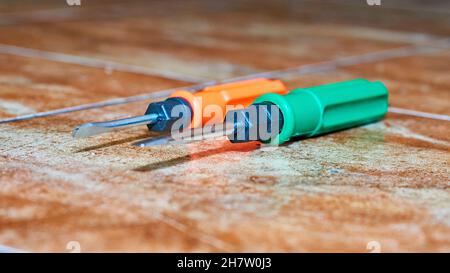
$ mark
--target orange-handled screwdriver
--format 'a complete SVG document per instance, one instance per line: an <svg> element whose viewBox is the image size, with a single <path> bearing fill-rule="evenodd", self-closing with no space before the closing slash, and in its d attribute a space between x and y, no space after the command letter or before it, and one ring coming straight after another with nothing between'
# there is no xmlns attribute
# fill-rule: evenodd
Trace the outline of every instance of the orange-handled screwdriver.
<svg viewBox="0 0 450 273"><path fill-rule="evenodd" d="M75 138L91 136L117 129L135 125L141 125L146 124L151 131L168 131L176 121L180 120L184 127L199 127L205 124L209 124L222 122L223 118L227 111L249 106L257 97L267 93L271 93L286 94L287 90L284 84L279 80L262 78L254 79L224 84L207 87L194 93L183 90L175 91L168 99L158 102L150 103L144 115L128 118L102 122L86 123L74 129L73 134ZM221 111L222 115L218 115L217 110ZM215 112L211 118L211 112Z"/></svg>

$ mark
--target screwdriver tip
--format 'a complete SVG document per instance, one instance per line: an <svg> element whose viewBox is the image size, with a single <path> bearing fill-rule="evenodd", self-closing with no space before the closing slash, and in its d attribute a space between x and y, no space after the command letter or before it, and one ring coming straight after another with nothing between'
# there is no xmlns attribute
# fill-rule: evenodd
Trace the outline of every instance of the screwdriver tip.
<svg viewBox="0 0 450 273"><path fill-rule="evenodd" d="M106 132L110 130L107 128L96 126L95 124L91 123L87 123L77 127L73 130L72 135L75 138L82 138L91 136Z"/></svg>
<svg viewBox="0 0 450 273"><path fill-rule="evenodd" d="M156 122L158 116L154 114L146 114L146 115L120 119L102 122L96 122L86 123L79 126L73 130L72 135L74 138L78 138L87 137L99 134L126 127L131 126L137 125L150 124Z"/></svg>

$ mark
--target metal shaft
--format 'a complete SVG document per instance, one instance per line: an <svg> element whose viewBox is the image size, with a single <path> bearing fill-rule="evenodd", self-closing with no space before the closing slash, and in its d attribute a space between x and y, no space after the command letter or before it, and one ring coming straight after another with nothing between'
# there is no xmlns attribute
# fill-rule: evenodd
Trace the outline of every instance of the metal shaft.
<svg viewBox="0 0 450 273"><path fill-rule="evenodd" d="M157 122L158 118L158 114L150 114L146 115L127 118L114 120L110 121L86 123L81 125L73 130L73 138L81 138L99 134L111 131L115 129L121 128L138 125L151 124Z"/></svg>
<svg viewBox="0 0 450 273"><path fill-rule="evenodd" d="M223 123L219 124L209 125L208 126L192 129L186 131L176 132L172 132L172 134L168 136L153 138L146 139L132 144L138 147L145 147L165 145L186 144L206 140L215 139L232 134L236 126L233 129L233 124L229 123Z"/></svg>

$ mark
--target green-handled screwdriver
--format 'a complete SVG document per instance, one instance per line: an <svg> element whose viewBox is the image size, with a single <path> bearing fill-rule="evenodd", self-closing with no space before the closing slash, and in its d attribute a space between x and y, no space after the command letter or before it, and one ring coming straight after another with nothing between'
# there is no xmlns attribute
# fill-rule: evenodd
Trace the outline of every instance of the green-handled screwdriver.
<svg viewBox="0 0 450 273"><path fill-rule="evenodd" d="M228 111L223 124L212 125L187 131L174 133L170 136L142 141L133 145L141 147L169 144L185 143L216 138L222 136L227 136L230 141L234 143L238 142L257 141L274 144L281 144L295 137L312 137L362 125L380 120L386 115L388 107L388 91L384 84L378 81L370 81L363 79L357 79L347 81L306 88L295 89L285 95L271 93L260 96L246 109Z"/></svg>

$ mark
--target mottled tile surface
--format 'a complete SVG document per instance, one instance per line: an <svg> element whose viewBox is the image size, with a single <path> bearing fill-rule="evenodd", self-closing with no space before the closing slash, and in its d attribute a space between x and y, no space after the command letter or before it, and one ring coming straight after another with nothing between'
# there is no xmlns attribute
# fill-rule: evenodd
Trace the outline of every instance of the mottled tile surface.
<svg viewBox="0 0 450 273"><path fill-rule="evenodd" d="M187 85L188 83L176 81L154 76L145 76L108 69L99 69L78 65L67 64L34 58L0 54L0 117L9 117L28 114L55 109L115 98L135 95L156 90L167 89Z"/></svg>
<svg viewBox="0 0 450 273"><path fill-rule="evenodd" d="M419 111L412 114L389 113L383 121L325 136L294 142L275 148L252 143L234 145L222 140L179 146L137 148L128 144L152 135L143 126L87 139L73 140L70 131L79 123L142 114L148 100L9 123L0 124L0 244L26 251L65 251L69 241L79 242L82 251L320 251L368 252L368 246L379 245L384 252L399 251L450 252L450 143L449 52L447 44L436 45L435 41L444 39L450 30L445 1L431 1L425 7L421 1L412 1L408 7L398 0L381 7L368 7L361 1L308 1L271 3L264 1L256 7L252 1L191 2L135 1L124 7L120 2L107 0L72 9L50 0L38 5L0 5L0 44L66 54L59 60L35 50L31 57L19 50L8 51L0 45L0 119L145 93L190 84L176 79L177 75L210 80L328 61L338 66L284 78L289 88L304 87L360 77L383 81L390 89L390 105L399 109ZM337 62L338 58L414 46L429 47L429 51L369 60L357 57L345 65ZM40 13L51 12L60 15L55 23ZM81 63L69 56L80 56L100 61ZM113 61L120 71L104 66L102 61ZM171 7L171 13L154 7Z"/></svg>
<svg viewBox="0 0 450 273"><path fill-rule="evenodd" d="M222 79L266 70L279 69L341 57L378 51L413 43L424 43L429 38L437 38L442 35L416 33L416 30L405 29L397 23L384 30L378 27L382 16L398 18L395 10L387 9L388 15L366 5L346 6L329 3L300 2L292 7L274 2L266 1L251 2L234 1L224 4L180 1L167 3L160 1L154 2L139 2L135 4L111 4L120 12L129 11L133 16L122 14L97 18L99 13L103 14L108 5L101 8L99 5L74 8L66 7L67 12L78 12L72 18L56 22L45 20L37 22L33 21L19 24L6 25L0 29L0 43L5 44L92 57L141 66L164 72L170 72L201 79ZM366 18L364 22L377 22L370 25L362 23L346 24L341 12L328 14L330 7L336 7L350 14L359 14ZM427 25L432 22L422 22ZM445 29L445 25L438 28Z"/></svg>

